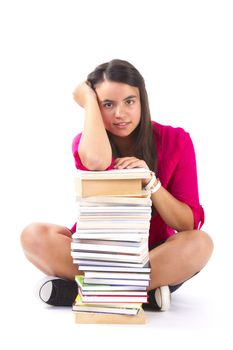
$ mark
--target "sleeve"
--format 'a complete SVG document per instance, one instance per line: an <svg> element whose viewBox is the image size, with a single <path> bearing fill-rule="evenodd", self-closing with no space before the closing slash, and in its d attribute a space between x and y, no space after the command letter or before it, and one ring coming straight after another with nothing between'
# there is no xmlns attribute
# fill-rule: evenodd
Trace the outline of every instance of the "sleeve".
<svg viewBox="0 0 233 350"><path fill-rule="evenodd" d="M72 145L72 151L74 158L76 168L80 170L90 170L83 165L79 156L78 149L79 144L81 137L82 134L80 132L74 139ZM114 165L114 158L112 158L112 161L108 168L105 170L109 170L113 169Z"/></svg>
<svg viewBox="0 0 233 350"><path fill-rule="evenodd" d="M202 206L200 205L199 200L198 185L197 174L196 159L194 147L191 139L189 134L185 132L183 135L182 149L180 151L180 155L175 169L171 179L169 187L172 194L179 200L189 205L192 210L194 218L194 229L200 229L204 222L204 211Z"/></svg>

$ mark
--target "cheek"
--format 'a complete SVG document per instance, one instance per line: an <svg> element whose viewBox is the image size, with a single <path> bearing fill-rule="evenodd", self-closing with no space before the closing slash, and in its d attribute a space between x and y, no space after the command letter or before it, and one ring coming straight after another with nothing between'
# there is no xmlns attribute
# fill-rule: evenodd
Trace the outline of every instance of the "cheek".
<svg viewBox="0 0 233 350"><path fill-rule="evenodd" d="M109 114L107 113L102 113L102 118L105 126L107 126L111 124L111 118Z"/></svg>
<svg viewBox="0 0 233 350"><path fill-rule="evenodd" d="M135 122L138 124L140 122L141 116L141 110L139 109L138 108L136 112L135 110Z"/></svg>

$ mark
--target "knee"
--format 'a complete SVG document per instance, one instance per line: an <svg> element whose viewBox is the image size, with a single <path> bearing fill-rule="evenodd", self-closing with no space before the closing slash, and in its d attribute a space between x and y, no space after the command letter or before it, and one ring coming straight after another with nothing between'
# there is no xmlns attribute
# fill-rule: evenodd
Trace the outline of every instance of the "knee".
<svg viewBox="0 0 233 350"><path fill-rule="evenodd" d="M191 241L197 255L207 262L211 256L214 248L213 240L211 238L206 232L199 230L193 230L190 236Z"/></svg>
<svg viewBox="0 0 233 350"><path fill-rule="evenodd" d="M32 253L36 251L41 249L41 245L43 244L43 236L47 233L47 229L46 225L38 223L32 223L25 227L22 232L20 238L22 247L25 252Z"/></svg>
<svg viewBox="0 0 233 350"><path fill-rule="evenodd" d="M195 234L197 234L198 238L197 238L200 242L201 249L204 250L210 255L212 254L214 248L214 244L212 239L206 232L202 231L195 231Z"/></svg>

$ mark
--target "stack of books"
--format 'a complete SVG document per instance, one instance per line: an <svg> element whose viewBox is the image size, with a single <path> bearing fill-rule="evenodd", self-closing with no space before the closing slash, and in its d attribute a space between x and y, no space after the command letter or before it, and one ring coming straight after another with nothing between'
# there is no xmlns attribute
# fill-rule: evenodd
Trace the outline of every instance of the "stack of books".
<svg viewBox="0 0 233 350"><path fill-rule="evenodd" d="M71 252L74 264L78 265L80 273L76 278L79 292L72 308L75 313L75 319L77 323L145 323L145 318L141 303L147 303L147 288L149 284L150 272L148 249L148 239L151 214L151 204L150 195L142 189L142 179L151 177L149 169L131 169L104 171L78 171L75 181L75 188L78 207L78 214L76 230L72 237Z"/></svg>

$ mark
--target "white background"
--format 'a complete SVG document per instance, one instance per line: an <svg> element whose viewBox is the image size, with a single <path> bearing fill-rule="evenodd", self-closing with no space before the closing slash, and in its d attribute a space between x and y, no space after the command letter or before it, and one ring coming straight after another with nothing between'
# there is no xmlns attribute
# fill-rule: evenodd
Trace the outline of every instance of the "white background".
<svg viewBox="0 0 233 350"><path fill-rule="evenodd" d="M182 0L140 1L120 0L116 1L32 0L2 0L0 4L0 150L1 172L0 193L1 215L1 311L5 341L9 349L15 340L20 347L37 349L52 347L58 349L70 346L125 347L123 339L129 339L135 348L149 346L178 349L211 346L225 343L224 349L232 348L231 332L232 301L230 286L232 282L232 229L231 224L232 210L232 150L233 44L233 3L229 0ZM33 294L34 283L43 275L25 260L19 242L20 233L25 225L34 221L53 222L70 227L76 219L73 185L74 166L71 150L72 138L83 129L83 110L72 100L72 93L76 85L97 65L114 58L127 59L136 66L145 78L150 101L153 120L175 126L180 126L189 131L195 145L198 169L200 197L206 213L206 222L204 228L212 236L215 243L215 252L206 269L174 295L172 309L167 313L149 313L147 326L75 326L70 310L48 308L37 301Z"/></svg>

